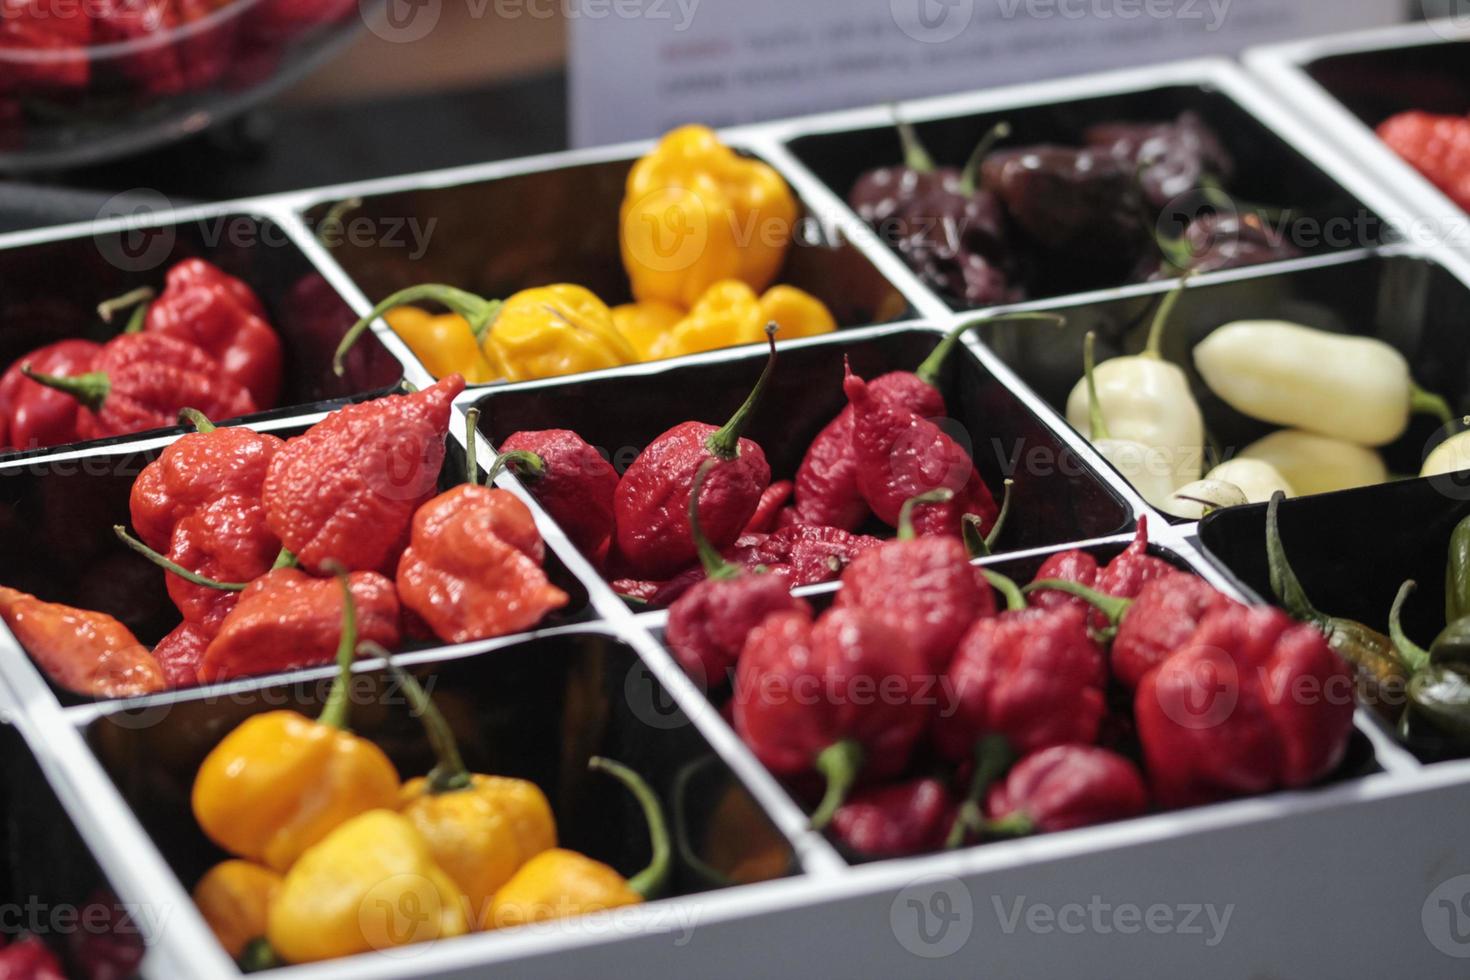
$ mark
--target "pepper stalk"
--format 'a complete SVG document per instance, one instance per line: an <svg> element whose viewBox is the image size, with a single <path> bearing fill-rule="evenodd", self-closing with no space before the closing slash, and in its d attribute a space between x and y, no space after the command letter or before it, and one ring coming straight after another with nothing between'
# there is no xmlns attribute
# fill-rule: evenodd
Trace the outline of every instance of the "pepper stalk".
<svg viewBox="0 0 1470 980"><path fill-rule="evenodd" d="M946 851L956 849L963 845L967 836L973 832L981 832L985 827L981 801L988 787L1002 775L1014 760L1014 755L1005 736L992 734L984 736L977 741L974 753L974 771L965 799L962 803L945 844Z"/></svg>
<svg viewBox="0 0 1470 980"><path fill-rule="evenodd" d="M1049 322L1058 327L1065 327L1067 320L1060 314L1045 312L1014 312L993 315L969 321L954 328L945 336L914 372L919 379L932 387L938 388L940 373L949 356L956 347L963 336L971 330L1000 323L1039 321Z"/></svg>
<svg viewBox="0 0 1470 980"><path fill-rule="evenodd" d="M337 579L343 594L342 627L336 659L338 673L330 689L322 710L317 719L319 724L347 731L351 702L350 694L352 669L356 656L358 633L356 605L347 571L339 562L329 561L324 565Z"/></svg>
<svg viewBox="0 0 1470 980"><path fill-rule="evenodd" d="M232 583L213 580L183 567L132 536L123 525L113 525L113 531L122 543L148 560L166 571L194 585L221 591L241 592L251 583Z"/></svg>
<svg viewBox="0 0 1470 980"><path fill-rule="evenodd" d="M123 294L101 302L96 306L96 311L104 323L111 324L116 314L124 310L133 309L122 333L129 334L142 332L149 307L156 294L152 287L142 286L129 291Z"/></svg>
<svg viewBox="0 0 1470 980"><path fill-rule="evenodd" d="M1389 617L1389 632L1395 651L1411 672L1419 672L1430 664L1430 653L1413 642L1407 635L1402 625L1402 610L1408 598L1417 588L1417 583L1413 580L1407 580L1401 585L1392 604Z"/></svg>
<svg viewBox="0 0 1470 980"><path fill-rule="evenodd" d="M914 540L917 536L913 523L913 511L920 505L944 503L953 499L954 491L948 488L942 487L917 495L906 500L900 510L896 534L896 539L900 541Z"/></svg>
<svg viewBox="0 0 1470 980"><path fill-rule="evenodd" d="M668 827L658 798L646 781L632 769L616 761L595 755L588 762L589 769L607 773L622 783L640 804L648 827L652 855L649 865L627 881L628 887L647 899L655 898L666 887L672 871L672 849Z"/></svg>
<svg viewBox="0 0 1470 980"><path fill-rule="evenodd" d="M1079 583L1060 579L1043 579L1032 582L1021 591L1028 595L1035 591L1049 590L1062 592L1082 599L1098 610L1108 619L1110 627L1117 627L1133 604L1133 600L1109 595Z"/></svg>
<svg viewBox="0 0 1470 980"><path fill-rule="evenodd" d="M1019 587L1015 581L1006 576L988 569L981 569L982 575L990 585L1002 594L1006 601L1008 611L1024 611L1028 606L1024 590Z"/></svg>
<svg viewBox="0 0 1470 980"><path fill-rule="evenodd" d="M477 343L482 343L504 303L499 300L489 300L464 290L444 284L431 284L412 286L394 293L377 304L370 313L356 322L344 335L334 354L332 366L335 374L340 378L346 374L346 356L373 321L396 307L424 301L437 303L462 316L468 323Z"/></svg>
<svg viewBox="0 0 1470 980"><path fill-rule="evenodd" d="M810 829L814 831L824 830L842 806L855 783L865 761L865 751L857 739L845 739L828 747L819 753L813 767L826 778L826 787L823 797L810 819Z"/></svg>
<svg viewBox="0 0 1470 980"><path fill-rule="evenodd" d="M393 660L389 652L379 644L369 641L359 645L359 654L381 658L407 697L411 711L420 721L436 756L436 764L427 775L427 791L429 796L466 789L472 785L471 774L464 762L451 728L432 698L415 677Z"/></svg>
<svg viewBox="0 0 1470 980"><path fill-rule="evenodd" d="M965 514L962 519L962 537L968 554L972 559L976 558L989 557L994 554L995 546L1004 528L1009 515L1013 497L1014 479L1006 478L1003 485L1003 498L994 524L987 535L982 532L983 521L980 515L971 513Z"/></svg>
<svg viewBox="0 0 1470 980"><path fill-rule="evenodd" d="M959 193L966 197L973 197L981 189L980 182L981 168L984 160L1002 140L1009 138L1012 133L1012 128L1009 122L1004 120L995 124L982 138L972 151L960 175Z"/></svg>
<svg viewBox="0 0 1470 980"><path fill-rule="evenodd" d="M706 448L717 459L727 461L737 458L739 454L739 441L756 407L768 385L777 361L776 338L778 325L773 322L766 326L765 333L768 340L769 352L765 367L746 399L725 424L706 440Z"/></svg>

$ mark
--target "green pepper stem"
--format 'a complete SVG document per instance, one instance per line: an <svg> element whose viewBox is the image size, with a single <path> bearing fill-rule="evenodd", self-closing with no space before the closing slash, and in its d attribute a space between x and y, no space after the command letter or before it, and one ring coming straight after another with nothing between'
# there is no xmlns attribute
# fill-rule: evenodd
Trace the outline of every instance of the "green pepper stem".
<svg viewBox="0 0 1470 980"><path fill-rule="evenodd" d="M961 520L961 537L966 549L967 554L971 559L988 557L992 554L986 537L981 530L982 522L980 515L972 513L966 513Z"/></svg>
<svg viewBox="0 0 1470 980"><path fill-rule="evenodd" d="M147 303L155 297L155 292L151 287L141 286L116 297L101 301L96 308L97 313L104 323L111 324L116 314L124 310L133 308L134 312L124 333L133 333L141 331L141 324L134 330L132 319L137 319L140 310L146 314Z"/></svg>
<svg viewBox="0 0 1470 980"><path fill-rule="evenodd" d="M914 372L919 379L932 387L938 387L939 376L949 356L957 346L963 335L973 329L1005 322L1046 321L1060 327L1066 324L1066 318L1060 314L1044 312L1016 312L998 314L969 321L954 328L945 336Z"/></svg>
<svg viewBox="0 0 1470 980"><path fill-rule="evenodd" d="M394 293L376 305L370 313L356 322L344 335L333 357L333 371L339 378L345 374L345 358L350 350L375 319L396 307L422 301L438 303L465 318L479 343L500 311L502 304L499 300L490 300L445 284L420 284Z"/></svg>
<svg viewBox="0 0 1470 980"><path fill-rule="evenodd" d="M480 414L479 408L471 408L466 411L465 424L466 454L466 483L472 486L478 483L477 433ZM493 476L487 475L486 484L493 484Z"/></svg>
<svg viewBox="0 0 1470 980"><path fill-rule="evenodd" d="M1095 376L1095 332L1088 331L1084 339L1084 376L1088 399L1089 421L1089 440L1095 443L1110 438L1106 424L1097 390Z"/></svg>
<svg viewBox="0 0 1470 980"><path fill-rule="evenodd" d="M115 534L124 544L156 565L188 582L203 587L221 591L238 592L243 591L250 583L229 583L213 580L187 569L154 550L128 533L123 525L114 525L113 529Z"/></svg>
<svg viewBox="0 0 1470 980"><path fill-rule="evenodd" d="M981 569L982 574L992 587L999 591L1006 600L1006 606L1009 611L1021 611L1027 609L1027 601L1023 591L1014 580L989 569Z"/></svg>
<svg viewBox="0 0 1470 980"><path fill-rule="evenodd" d="M341 633L336 658L338 673L331 687L318 721L322 725L347 730L349 718L352 667L355 659L358 639L357 611L347 570L339 563L330 560L325 566L336 578L343 594L343 605L341 621Z"/></svg>
<svg viewBox="0 0 1470 980"><path fill-rule="evenodd" d="M982 799L989 786L1004 773L1013 760L1014 754L1004 736L992 734L984 736L977 741L974 751L974 769L969 787L946 841L945 850L952 850L962 846L970 832L980 830L983 825Z"/></svg>
<svg viewBox="0 0 1470 980"><path fill-rule="evenodd" d="M1141 356L1162 360L1162 345L1165 332L1175 310L1192 276L1187 271L1181 278L1177 286L1163 297L1152 321L1146 344Z"/></svg>
<svg viewBox="0 0 1470 980"><path fill-rule="evenodd" d="M826 788L823 798L811 817L810 829L814 831L824 830L844 803L855 782L864 762L865 753L861 744L855 739L845 739L826 748L819 754L814 762L814 768L826 778Z"/></svg>
<svg viewBox="0 0 1470 980"><path fill-rule="evenodd" d="M344 219L347 214L360 208L364 200L359 196L354 196L333 203L329 208L318 225L315 237L322 245L330 248L328 237L339 237L344 229Z"/></svg>
<svg viewBox="0 0 1470 980"><path fill-rule="evenodd" d="M268 941L265 937L259 937L249 941L244 948L237 962L241 972L248 974L271 970L285 965Z"/></svg>
<svg viewBox="0 0 1470 980"><path fill-rule="evenodd" d="M1453 422L1454 415L1447 401L1441 396L1428 391L1421 387L1416 383L1410 380L1410 411L1414 414L1427 414L1436 417L1442 424L1447 425Z"/></svg>
<svg viewBox="0 0 1470 980"><path fill-rule="evenodd" d="M1311 623L1326 631L1330 626L1329 620L1313 606L1287 557L1279 528L1279 507L1285 496L1284 492L1276 491L1268 503L1266 519L1266 544L1269 575L1272 592L1288 613L1298 620Z"/></svg>
<svg viewBox="0 0 1470 980"><path fill-rule="evenodd" d="M695 544L700 561L708 580L729 580L739 577L741 570L738 566L726 561L705 535L698 516L700 495L708 474L722 462L714 458L710 458L701 463L691 487L688 510L692 538Z"/></svg>
<svg viewBox="0 0 1470 980"><path fill-rule="evenodd" d="M1400 587L1391 607L1389 618L1389 634L1398 655L1411 672L1417 672L1425 668L1430 663L1430 654L1411 640L1403 629L1401 619L1403 608L1408 598L1418 586L1414 580L1407 580Z"/></svg>
<svg viewBox="0 0 1470 980"><path fill-rule="evenodd" d="M1027 596L1036 591L1058 591L1081 598L1100 611L1108 618L1110 625L1115 627L1119 625L1132 604L1132 600L1111 596L1076 582L1057 579L1040 579L1029 584L1021 591Z"/></svg>
<svg viewBox="0 0 1470 980"><path fill-rule="evenodd" d="M513 467L517 476L523 480L534 480L546 475L546 465L543 457L528 451L517 450L504 452L497 456L488 472L486 481L487 485L492 484L502 471Z"/></svg>
<svg viewBox="0 0 1470 980"><path fill-rule="evenodd" d="M105 372L91 372L69 377L63 377L32 371L30 363L21 366L21 373L34 382L69 395L75 399L84 407L94 412L100 411L110 393L110 378Z"/></svg>
<svg viewBox="0 0 1470 980"><path fill-rule="evenodd" d="M607 758L595 756L588 761L589 768L607 773L620 781L634 796L642 808L648 828L652 855L648 866L627 881L629 888L647 899L655 897L666 887L672 868L672 849L668 827L657 795L643 778L629 767Z"/></svg>
<svg viewBox="0 0 1470 980"><path fill-rule="evenodd" d="M471 786L471 775L464 762L451 728L432 698L415 677L393 660L389 652L379 644L370 641L359 644L358 655L381 658L407 697L411 711L420 721L436 757L436 764L427 775L428 794L435 795L464 789Z"/></svg>
<svg viewBox="0 0 1470 980"><path fill-rule="evenodd" d="M706 440L707 450L717 458L728 461L737 458L739 454L739 440L766 388L773 373L777 361L776 344L777 324L773 322L766 325L765 332L769 346L769 352L764 369L746 399L726 423Z"/></svg>
<svg viewBox="0 0 1470 980"><path fill-rule="evenodd" d="M1001 121L994 125L981 139L972 152L960 175L959 193L966 197L973 197L980 189L981 168L984 160L999 142L1009 137L1013 130L1008 121Z"/></svg>
<svg viewBox="0 0 1470 980"><path fill-rule="evenodd" d="M904 159L904 166L915 171L927 174L936 170L936 163L911 124L900 117L896 105L893 110L895 124L901 145Z"/></svg>
<svg viewBox="0 0 1470 980"><path fill-rule="evenodd" d="M707 754L683 766L676 773L671 790L671 800L674 841L681 862L707 884L713 887L723 887L733 884L732 879L705 862L696 852L689 838L686 799L689 786L695 776L705 769L717 757Z"/></svg>
<svg viewBox="0 0 1470 980"><path fill-rule="evenodd" d="M1011 837L1028 836L1035 831L1035 823L1024 813L1018 810L1004 817L983 821L980 828L987 836L1002 836Z"/></svg>
<svg viewBox="0 0 1470 980"><path fill-rule="evenodd" d="M200 434L207 434L215 431L217 427L204 413L194 408L187 407L180 410L178 414L179 423L191 426Z"/></svg>
<svg viewBox="0 0 1470 980"><path fill-rule="evenodd" d="M913 525L913 512L920 505L943 503L953 499L954 491L948 488L941 487L912 497L905 501L900 510L896 538L901 541L907 541L915 539L917 535Z"/></svg>
<svg viewBox="0 0 1470 980"><path fill-rule="evenodd" d="M272 566L272 570L277 570L285 568L293 568L297 566L298 562L298 558L292 551L287 548L283 547L277 556Z"/></svg>

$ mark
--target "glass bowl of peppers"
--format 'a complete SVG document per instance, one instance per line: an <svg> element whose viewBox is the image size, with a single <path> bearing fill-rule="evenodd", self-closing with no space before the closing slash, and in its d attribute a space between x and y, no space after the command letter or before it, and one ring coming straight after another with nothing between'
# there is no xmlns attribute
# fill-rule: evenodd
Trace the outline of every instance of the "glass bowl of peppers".
<svg viewBox="0 0 1470 980"><path fill-rule="evenodd" d="M0 0L0 171L16 172L102 161L191 134L239 112L294 80L345 43L376 8L372 0L247 0Z"/></svg>

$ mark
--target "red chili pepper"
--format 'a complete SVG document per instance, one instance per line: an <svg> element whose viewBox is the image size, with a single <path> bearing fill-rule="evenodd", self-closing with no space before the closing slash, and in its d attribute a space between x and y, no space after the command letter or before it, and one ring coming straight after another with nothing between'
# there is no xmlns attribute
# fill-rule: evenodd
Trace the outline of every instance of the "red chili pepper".
<svg viewBox="0 0 1470 980"><path fill-rule="evenodd" d="M216 629L206 629L196 624L184 621L160 640L153 650L153 657L159 664L169 690L192 686L199 684L199 668L207 648L215 635Z"/></svg>
<svg viewBox="0 0 1470 980"><path fill-rule="evenodd" d="M872 536L855 534L835 527L796 524L784 527L771 534L754 550L753 561L770 566L782 565L788 568L791 587L837 580L857 557L883 544L882 540Z"/></svg>
<svg viewBox="0 0 1470 980"><path fill-rule="evenodd" d="M297 569L280 568L270 571L247 586L206 650L197 675L202 682L215 682L331 663L335 660L341 636L344 604L341 586L332 578L314 578ZM400 607L392 581L375 572L359 571L348 576L357 614L358 635L362 641L376 643L390 650L400 641Z"/></svg>
<svg viewBox="0 0 1470 980"><path fill-rule="evenodd" d="M270 530L259 497L242 494L230 494L216 499L183 518L175 525L168 557L181 567L209 579L226 582L250 582L271 570L281 552L280 542ZM165 576L167 591L187 623L197 624L212 636L237 601L239 594L198 585L171 573Z"/></svg>
<svg viewBox="0 0 1470 980"><path fill-rule="evenodd" d="M859 462L858 487L877 518L896 527L900 510L907 500L943 488L953 492L949 499L926 504L914 514L914 524L920 534L960 535L965 514L978 515L983 532L990 529L999 514L999 508L977 471L969 454L934 422L873 396L868 385L849 370L843 387L854 410L853 447Z"/></svg>
<svg viewBox="0 0 1470 980"><path fill-rule="evenodd" d="M1470 210L1470 116L1441 115L1420 111L1409 111L1390 117L1378 126L1377 133L1385 143L1464 209Z"/></svg>
<svg viewBox="0 0 1470 980"><path fill-rule="evenodd" d="M1140 815L1148 809L1148 794L1138 769L1123 756L1095 746L1071 744L1054 746L1026 756L1012 768L1004 781L991 788L986 801L987 831L1021 836L1036 832L1052 832L1094 825Z"/></svg>
<svg viewBox="0 0 1470 980"><path fill-rule="evenodd" d="M519 431L506 438L499 446L502 456L532 492L537 501L564 530L573 544L587 556L595 556L606 547L613 533L614 497L619 479L611 464L577 434L568 430Z"/></svg>
<svg viewBox="0 0 1470 980"><path fill-rule="evenodd" d="M418 393L385 397L336 410L300 436L290 439L271 462L261 491L270 527L306 570L320 572L334 559L350 570L392 570L407 543L415 512L434 495L442 466L452 401L464 388L464 379L455 373Z"/></svg>
<svg viewBox="0 0 1470 980"><path fill-rule="evenodd" d="M266 319L265 309L247 284L198 258L181 261L167 272L165 290L147 306L145 329L192 343L217 361L224 375L248 390L259 410L276 406L282 385L282 347L278 335Z"/></svg>
<svg viewBox="0 0 1470 980"><path fill-rule="evenodd" d="M763 492L755 512L745 526L743 533L769 533L776 529L777 521L782 510L792 495L794 488L793 481L782 481L774 482Z"/></svg>
<svg viewBox="0 0 1470 980"><path fill-rule="evenodd" d="M90 59L86 49L92 42L92 19L81 9L63 10L44 0L3 0L0 4L0 51L21 53L22 57L7 56L0 60L0 94L27 93L33 90L70 90L86 88L90 78ZM34 60L26 59L25 54L34 54Z"/></svg>
<svg viewBox="0 0 1470 980"><path fill-rule="evenodd" d="M961 538L948 536L915 537L910 518L914 508L927 505L926 497L916 497L900 512L898 540L886 542L857 556L841 576L842 585L834 604L839 608L859 608L904 636L931 672L943 672L949 665L957 645L977 618L993 616L996 607L991 589L980 587Z"/></svg>
<svg viewBox="0 0 1470 980"><path fill-rule="evenodd" d="M1175 574L1179 570L1165 560L1148 554L1147 550L1149 546L1147 516L1140 516L1134 541L1124 550L1099 571L1094 587L1099 591L1112 596L1130 599L1136 597L1147 582Z"/></svg>
<svg viewBox="0 0 1470 980"><path fill-rule="evenodd" d="M163 673L151 654L122 623L105 614L48 602L10 588L0 587L0 617L41 670L59 686L80 694L99 697L128 697L165 689Z"/></svg>
<svg viewBox="0 0 1470 980"><path fill-rule="evenodd" d="M1143 678L1134 698L1134 713L1150 780L1157 799L1170 808L1279 789L1306 786L1329 774L1342 759L1351 732L1354 703L1352 673L1313 625L1297 623L1275 608L1235 606L1207 615L1189 641Z"/></svg>
<svg viewBox="0 0 1470 980"><path fill-rule="evenodd" d="M1079 550L1070 550L1052 555L1040 567L1035 576L1035 581L1055 581L1070 582L1089 587L1095 586L1100 567L1094 556L1087 552ZM1033 607L1048 609L1071 607L1089 609L1087 600L1059 590L1041 590L1028 597Z"/></svg>
<svg viewBox="0 0 1470 980"><path fill-rule="evenodd" d="M614 592L627 599L643 603L652 608L668 607L692 587L705 580L706 574L702 565L696 564L665 580L648 580L625 577L613 579L611 585ZM790 568L783 564L762 562L757 553L769 536L743 534L735 543L721 552L721 558L732 565L785 581L788 589L792 587Z"/></svg>
<svg viewBox="0 0 1470 980"><path fill-rule="evenodd" d="M0 980L68 980L57 957L44 942L34 935L25 934L0 949Z"/></svg>
<svg viewBox="0 0 1470 980"><path fill-rule="evenodd" d="M43 347L18 360L0 376L0 448L25 450L55 446L77 441L80 406L74 397L30 380L21 371L22 364L30 364L35 371L57 375L83 374L90 369L101 347L92 341L69 339Z"/></svg>
<svg viewBox="0 0 1470 980"><path fill-rule="evenodd" d="M832 835L841 844L864 857L877 858L905 857L937 850L942 847L955 819L957 807L954 797L944 783L932 778L922 778L861 791L854 794L834 815L831 825Z"/></svg>
<svg viewBox="0 0 1470 980"><path fill-rule="evenodd" d="M176 425L180 410L191 407L214 419L248 415L258 410L247 390L222 375L220 365L196 346L163 334L122 334L102 346L89 372L70 377L37 374L23 364L21 370L34 380L72 395L82 404L77 430L81 439L96 439Z"/></svg>
<svg viewBox="0 0 1470 980"><path fill-rule="evenodd" d="M688 523L690 488L703 461L714 457L722 463L711 472L698 502L710 542L721 550L734 542L753 515L770 480L770 469L763 451L754 441L740 437L769 381L777 359L773 329L767 332L771 350L765 368L748 398L722 428L694 421L681 423L658 436L626 469L615 493L616 547L620 558L638 578L657 578L673 575L699 558Z"/></svg>
<svg viewBox="0 0 1470 980"><path fill-rule="evenodd" d="M769 616L784 612L799 612L811 618L811 608L804 600L791 596L785 577L748 573L722 559L703 534L697 503L704 481L717 461L711 460L702 465L691 488L689 521L706 578L685 592L670 606L665 639L684 671L707 688L721 687L735 667L749 633Z"/></svg>
<svg viewBox="0 0 1470 980"><path fill-rule="evenodd" d="M928 707L918 698L928 669L906 636L862 610L833 608L813 623L802 611L772 615L750 633L740 657L735 679L734 726L756 757L778 776L798 776L815 770L826 778L826 792L812 819L813 829L822 829L841 806L860 773L873 781L893 777L903 771L929 721Z"/></svg>
<svg viewBox="0 0 1470 980"><path fill-rule="evenodd" d="M946 757L959 763L971 758L980 740L988 735L1003 735L1013 752L1025 753L1060 744L1094 742L1106 709L1103 688L1105 677L1102 652L1088 634L1086 612L1073 606L1058 609L1028 608L1016 586L997 575L991 579L1007 592L1007 611L976 621L960 641L947 672L954 710L939 717L935 729L935 744Z"/></svg>

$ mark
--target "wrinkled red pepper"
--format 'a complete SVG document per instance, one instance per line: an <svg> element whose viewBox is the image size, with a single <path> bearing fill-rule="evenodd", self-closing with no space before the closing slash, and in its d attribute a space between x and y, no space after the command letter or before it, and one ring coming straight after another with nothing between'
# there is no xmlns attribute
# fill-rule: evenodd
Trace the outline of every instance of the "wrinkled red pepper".
<svg viewBox="0 0 1470 980"><path fill-rule="evenodd" d="M65 393L31 381L21 371L22 364L30 364L37 372L65 376L89 372L101 345L86 340L68 339L43 347L17 360L0 377L0 448L25 450L55 446L77 441L80 407L76 399Z"/></svg>
<svg viewBox="0 0 1470 980"><path fill-rule="evenodd" d="M917 855L942 848L956 816L957 804L947 785L933 778L922 778L856 792L836 813L831 824L832 835L840 843L859 855L871 858L890 858Z"/></svg>
<svg viewBox="0 0 1470 980"><path fill-rule="evenodd" d="M183 518L175 525L167 557L180 566L203 577L222 582L250 582L271 570L281 552L280 542L270 530L259 497L242 494L232 494L219 497ZM237 593L202 586L170 573L164 576L168 592L186 622L198 625L212 635L239 599Z"/></svg>
<svg viewBox="0 0 1470 980"><path fill-rule="evenodd" d="M1133 542L1105 566L1100 566L1092 555L1076 549L1051 556L1037 571L1036 580L1057 580L1076 583L1113 597L1128 599L1136 597L1147 582L1177 573L1179 569L1162 559L1148 554L1149 547L1147 517L1141 515ZM1038 591L1032 600L1034 605L1045 608L1071 605L1087 609L1087 599L1057 591ZM1105 625L1106 617L1099 611L1092 619L1099 627Z"/></svg>
<svg viewBox="0 0 1470 980"><path fill-rule="evenodd" d="M822 527L804 524L794 524L780 528L755 547L752 558L755 562L769 566L783 566L789 570L790 587L836 581L857 557L883 544L882 540L872 536L855 534L835 527Z"/></svg>
<svg viewBox="0 0 1470 980"><path fill-rule="evenodd" d="M793 494L794 482L782 480L771 484L762 494L755 512L745 526L743 533L770 533L775 530L780 513Z"/></svg>
<svg viewBox="0 0 1470 980"><path fill-rule="evenodd" d="M648 580L625 577L614 579L611 583L614 592L625 598L656 608L668 607L692 587L706 579L705 568L697 563L667 580ZM785 581L788 589L792 587L790 568L783 564L772 564L761 560L758 553L768 536L764 535L743 534L735 543L720 553L723 560L738 567Z"/></svg>
<svg viewBox="0 0 1470 980"><path fill-rule="evenodd" d="M464 378L454 373L421 392L379 398L337 410L299 436L290 439L270 463L261 493L270 527L306 570L319 573L334 559L351 571L374 570L392 572L408 539L415 512L435 494L443 462L452 401L464 388Z"/></svg>
<svg viewBox="0 0 1470 980"><path fill-rule="evenodd" d="M216 632L215 628L207 629L196 624L184 621L160 640L153 649L153 655L163 673L168 688L172 689L193 686L199 683L199 668L205 653Z"/></svg>
<svg viewBox="0 0 1470 980"><path fill-rule="evenodd" d="M546 511L564 530L573 544L587 556L597 556L604 551L613 533L614 498L619 479L611 464L577 434L568 430L519 431L506 438L499 447L501 454ZM535 457L535 461L528 460L523 453Z"/></svg>
<svg viewBox="0 0 1470 980"><path fill-rule="evenodd" d="M988 832L1021 835L1037 832L1053 832L1098 824L1138 816L1148 809L1148 794L1140 773L1128 759L1094 745L1057 745L1026 756L1013 767L1003 781L991 787L985 805Z"/></svg>

